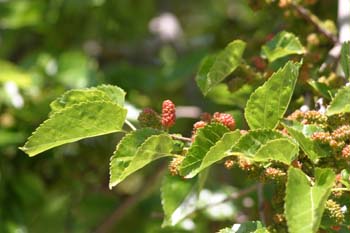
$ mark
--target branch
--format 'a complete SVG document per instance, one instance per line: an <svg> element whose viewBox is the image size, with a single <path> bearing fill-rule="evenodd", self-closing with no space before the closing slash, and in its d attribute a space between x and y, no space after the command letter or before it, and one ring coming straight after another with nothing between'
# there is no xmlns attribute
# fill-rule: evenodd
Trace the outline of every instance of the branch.
<svg viewBox="0 0 350 233"><path fill-rule="evenodd" d="M112 228L122 219L127 212L128 211L134 207L141 199L154 189L155 185L160 178L163 177L163 174L167 167L167 164L163 164L160 168L156 169L156 172L148 179L147 180L137 193L136 193L132 196L128 197L125 201L112 212L111 215L106 218L97 228L94 232L97 233L106 233L111 232Z"/></svg>
<svg viewBox="0 0 350 233"><path fill-rule="evenodd" d="M173 139L178 140L189 142L192 142L192 139L190 138L185 137L173 134L170 135Z"/></svg>
<svg viewBox="0 0 350 233"><path fill-rule="evenodd" d="M258 201L258 205L259 215L261 222L265 225L266 225L266 221L264 211L264 202L263 189L263 185L262 183L258 183L257 187Z"/></svg>
<svg viewBox="0 0 350 233"><path fill-rule="evenodd" d="M297 12L300 15L307 21L313 25L316 29L318 31L331 41L334 45L335 44L338 42L337 36L327 30L323 27L322 26L316 16L314 15L308 10L302 6L299 5L295 3L291 3L291 5Z"/></svg>
<svg viewBox="0 0 350 233"><path fill-rule="evenodd" d="M214 206L230 201L238 199L258 189L258 184L255 184L245 189L239 190L241 191L234 192L230 195L224 199L220 201L215 203L211 203L201 207L196 210L197 211L201 211Z"/></svg>

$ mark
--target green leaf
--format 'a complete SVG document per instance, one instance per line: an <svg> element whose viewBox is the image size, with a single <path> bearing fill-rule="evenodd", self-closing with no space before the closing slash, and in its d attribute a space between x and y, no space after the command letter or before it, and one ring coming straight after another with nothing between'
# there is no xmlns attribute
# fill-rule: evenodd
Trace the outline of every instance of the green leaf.
<svg viewBox="0 0 350 233"><path fill-rule="evenodd" d="M271 140L264 145L260 147L260 148L256 153L254 157L255 162L256 161L267 161L272 160L281 162L290 165L294 158L298 155L299 149L298 145L297 145L289 139L287 138L281 138L279 139Z"/></svg>
<svg viewBox="0 0 350 233"><path fill-rule="evenodd" d="M114 102L122 107L124 105L124 101L125 93L122 89L116 86L108 85L101 85L101 86L90 88L80 89L76 89L68 91L51 103L50 106L52 110L52 113L73 105L76 104L89 101L107 101Z"/></svg>
<svg viewBox="0 0 350 233"><path fill-rule="evenodd" d="M325 84L320 82L314 81L315 80L308 82L310 86L311 86L324 97L329 100L331 100L331 96L333 93L332 89Z"/></svg>
<svg viewBox="0 0 350 233"><path fill-rule="evenodd" d="M193 176L197 174L206 168L218 161L228 156L228 154L233 146L241 136L239 130L237 130L232 132L228 132L223 135L219 141L217 141L215 145L211 147L207 153L205 155L199 167L200 168L194 169L191 173L192 177Z"/></svg>
<svg viewBox="0 0 350 233"><path fill-rule="evenodd" d="M163 157L171 156L171 152L173 147L173 141L167 134L151 135L157 132L149 129L144 130L137 131L126 138L118 145L116 150L111 158L110 167L110 178L109 187L111 188L115 186L121 182L127 177L138 170L142 168L153 161Z"/></svg>
<svg viewBox="0 0 350 233"><path fill-rule="evenodd" d="M226 48L220 52L217 56L210 55L210 56L204 58L199 69L196 79L197 84L205 96L210 90L212 88L221 82L239 66L246 44L240 40L236 40L228 44Z"/></svg>
<svg viewBox="0 0 350 233"><path fill-rule="evenodd" d="M277 131L264 129L260 129L258 130L254 130L250 131L239 139L239 140L236 144L232 149L233 152L238 152L243 154L248 157L253 158L257 152L261 147L267 143L272 140L278 139L283 137L283 135Z"/></svg>
<svg viewBox="0 0 350 233"><path fill-rule="evenodd" d="M350 86L347 86L339 90L330 104L328 108L326 113L328 116L336 114L345 113L350 112Z"/></svg>
<svg viewBox="0 0 350 233"><path fill-rule="evenodd" d="M240 224L235 224L231 227L233 228L226 228L222 229L217 233L268 233L268 231L263 225L260 221L250 221Z"/></svg>
<svg viewBox="0 0 350 233"><path fill-rule="evenodd" d="M263 128L274 129L278 124L280 120L283 116L287 109L292 96L299 72L300 63L296 63L288 62L283 68L279 70L270 77L261 87L257 88L255 92L251 95L247 103L245 110L245 116L249 126L252 129Z"/></svg>
<svg viewBox="0 0 350 233"><path fill-rule="evenodd" d="M133 131L125 136L123 138L118 144L115 151L111 157L110 166L110 180L109 184L110 188L116 185L116 181L121 177L125 169L129 166L131 162L135 157L137 151L140 146L144 143L146 139L153 135L158 135L160 132L157 130L150 128L143 128L145 129L140 129L136 131Z"/></svg>
<svg viewBox="0 0 350 233"><path fill-rule="evenodd" d="M330 169L325 169L315 168L315 185L310 185L310 179L299 169L290 167L288 173L288 179L286 187L285 208L285 213L287 221L288 229L290 233L314 233L318 230L327 199L331 193L331 189L334 184L335 178L334 172Z"/></svg>
<svg viewBox="0 0 350 233"><path fill-rule="evenodd" d="M195 138L194 142L189 149L187 154L181 164L180 169L180 174L188 178L192 177L196 174L195 170L197 170L201 164L202 160L208 152L225 133L229 131L228 128L220 124L209 124L202 128L198 129Z"/></svg>
<svg viewBox="0 0 350 233"><path fill-rule="evenodd" d="M342 44L341 52L341 55L340 62L343 70L346 77L346 78L350 79L350 42L348 41Z"/></svg>
<svg viewBox="0 0 350 233"><path fill-rule="evenodd" d="M302 125L301 123L290 121L285 120L282 124L286 128L288 132L298 143L307 156L314 162L317 162L319 158L323 157L327 157L329 153L326 149L322 148L320 144L318 142L314 141L310 138L309 138L313 133L317 132L321 132L324 131L320 128L316 126L310 125Z"/></svg>
<svg viewBox="0 0 350 233"><path fill-rule="evenodd" d="M24 146L20 149L27 153L29 156L33 156L54 147L68 143L77 141L84 138L92 137L106 134L116 132L121 130L126 116L127 110L112 102L98 101L91 102L85 102L67 107L60 111L58 111L53 114L44 122L40 125L28 140Z"/></svg>
<svg viewBox="0 0 350 233"><path fill-rule="evenodd" d="M195 183L196 179L192 179L186 180L179 176L173 176L169 174L164 177L161 188L161 193L162 205L164 213L164 219L162 227L169 226L173 226L175 225L188 216L189 213L195 210L196 205L194 203L189 206L185 206L187 205L185 201L187 197L193 195Z"/></svg>
<svg viewBox="0 0 350 233"><path fill-rule="evenodd" d="M270 41L265 44L267 45L262 46L262 56L266 57L269 61L270 63L278 59L289 55L296 54L303 54L306 52L304 48L300 42L298 37L291 33L289 32L283 31L278 34Z"/></svg>

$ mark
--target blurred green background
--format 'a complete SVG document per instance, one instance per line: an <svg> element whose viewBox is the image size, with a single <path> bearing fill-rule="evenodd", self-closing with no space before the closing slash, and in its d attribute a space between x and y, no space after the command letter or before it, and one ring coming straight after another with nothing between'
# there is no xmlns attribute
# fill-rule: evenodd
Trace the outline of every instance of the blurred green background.
<svg viewBox="0 0 350 233"><path fill-rule="evenodd" d="M68 89L89 87L104 83L118 85L126 91L130 110L152 107L159 110L164 99L172 99L177 105L195 106L204 111L231 111L235 117L239 127L244 129L242 111L249 95L254 89L254 85L244 85L232 95L225 86L220 86L205 99L195 84L194 77L201 59L207 54L224 48L226 44L235 39L242 39L248 43L244 57L260 56L260 48L270 36L284 29L299 35L302 43L306 45L306 36L315 30L311 25L306 25L300 17L290 17L275 4L269 5L258 11L253 11L246 0L138 0L0 0L0 232L10 233L93 232L101 226L122 203L138 191L148 178L160 167L162 162L152 164L129 178L113 190L108 190L108 175L109 159L121 135L115 134L85 140L54 149L30 159L18 149L30 134L49 115L49 103ZM212 232L236 222L258 219L254 193L246 199L227 204L224 212L216 210L196 214L192 220L188 219L177 227L161 229L162 213L159 190L160 179L156 179L151 190L115 222L112 232ZM225 171L222 166L213 169L206 185L208 195L224 195L237 187L246 187L250 181L238 171ZM323 19L336 20L336 1L320 1L309 7ZM192 125L197 119L185 117L178 120L173 131L190 136ZM320 42L325 52L331 45ZM250 1L257 8L262 1ZM131 121L138 114L130 114ZM254 65L252 60L247 59L248 63Z"/></svg>

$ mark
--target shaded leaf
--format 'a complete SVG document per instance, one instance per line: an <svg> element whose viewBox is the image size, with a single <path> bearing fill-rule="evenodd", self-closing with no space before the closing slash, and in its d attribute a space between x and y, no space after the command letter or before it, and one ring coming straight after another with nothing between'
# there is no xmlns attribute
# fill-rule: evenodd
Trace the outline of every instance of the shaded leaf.
<svg viewBox="0 0 350 233"><path fill-rule="evenodd" d="M262 46L262 56L266 57L269 61L270 62L272 62L278 59L289 55L296 54L303 54L306 52L304 48L300 42L298 37L291 33L289 32L283 31L279 33L272 39L272 40L266 43L266 45Z"/></svg>
<svg viewBox="0 0 350 233"><path fill-rule="evenodd" d="M111 188L117 185L127 177L138 170L142 168L153 161L163 157L171 156L171 152L173 148L173 141L168 135L164 134L157 135L153 135L148 137L141 145L137 146L137 144L141 141L140 138L134 139L129 139L125 142L124 140L122 148L118 146L111 159L110 170L110 182L109 187ZM136 145L138 149L132 148L127 148L127 147ZM131 154L127 154L130 152L135 152ZM132 141L136 139L136 143Z"/></svg>
<svg viewBox="0 0 350 233"><path fill-rule="evenodd" d="M195 138L194 142L189 149L187 154L181 164L180 169L180 174L188 178L193 177L195 173L194 171L199 168L204 157L208 152L223 135L224 134L229 131L228 128L220 124L209 124L202 128L198 129Z"/></svg>
<svg viewBox="0 0 350 233"><path fill-rule="evenodd" d="M260 87L251 95L247 103L245 110L245 116L249 126L252 129L263 128L274 129L278 124L280 120L283 116L287 109L292 96L299 72L300 63L296 63L288 62L283 68L279 70L275 73Z"/></svg>
<svg viewBox="0 0 350 233"><path fill-rule="evenodd" d="M350 79L350 42L348 41L342 44L341 52L341 55L340 62L343 70L346 77L346 78Z"/></svg>
<svg viewBox="0 0 350 233"><path fill-rule="evenodd" d="M0 61L0 83L10 82L14 82L17 85L22 88L27 88L31 86L32 84L32 79L29 73L27 73L18 67L14 64L7 61L1 60Z"/></svg>
<svg viewBox="0 0 350 233"><path fill-rule="evenodd" d="M329 106L326 113L328 116L341 113L345 113L350 112L350 86L346 86L338 91Z"/></svg>
<svg viewBox="0 0 350 233"><path fill-rule="evenodd" d="M223 50L216 56L211 55L204 58L199 69L196 79L197 84L205 96L210 90L212 88L221 82L239 66L246 44L240 40L236 40L225 46L227 47Z"/></svg>
<svg viewBox="0 0 350 233"><path fill-rule="evenodd" d="M334 184L335 178L334 172L330 169L325 169L315 168L315 184L311 185L308 177L299 169L290 167L288 173L288 179L286 187L285 208L285 213L287 221L288 229L290 233L313 233L317 232L320 224L326 201L331 192L331 189Z"/></svg>
<svg viewBox="0 0 350 233"><path fill-rule="evenodd" d="M186 207L186 197L193 195L194 190L194 186L196 179L186 180L179 176L173 176L168 174L164 177L161 188L161 193L162 205L164 213L164 220L162 226L173 226L175 225L188 216L189 213L195 210L196 205L194 204Z"/></svg>
<svg viewBox="0 0 350 233"><path fill-rule="evenodd" d="M73 105L53 114L44 122L40 125L28 140L24 146L20 148L30 156L36 155L51 148L68 143L77 141L84 138L92 137L106 134L121 131L126 115L127 110L114 103L102 101L94 101L92 102L85 102Z"/></svg>
<svg viewBox="0 0 350 233"><path fill-rule="evenodd" d="M307 156L314 162L317 162L319 158L328 156L328 152L326 149L322 148L320 144L317 142L312 140L310 137L313 133L317 132L321 132L324 131L320 128L316 126L310 125L302 125L301 123L297 122L288 121L284 120L282 124L286 128L288 132L298 143Z"/></svg>
<svg viewBox="0 0 350 233"><path fill-rule="evenodd" d="M289 139L287 138L279 138L281 139L277 139L269 141L267 143L260 147L260 148L256 153L254 157L255 162L256 161L267 161L272 160L281 162L286 164L289 165L298 154L299 150L299 149L298 145L297 145Z"/></svg>

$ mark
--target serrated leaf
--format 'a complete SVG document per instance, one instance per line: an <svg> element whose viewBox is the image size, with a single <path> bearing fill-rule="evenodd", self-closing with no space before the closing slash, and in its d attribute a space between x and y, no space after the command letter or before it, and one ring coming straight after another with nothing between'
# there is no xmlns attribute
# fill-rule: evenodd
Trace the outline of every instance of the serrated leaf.
<svg viewBox="0 0 350 233"><path fill-rule="evenodd" d="M229 132L225 133L221 138L221 139L217 141L215 145L211 147L207 153L205 155L198 169L194 169L191 173L192 177L193 176L197 174L211 165L220 160L228 156L228 153L241 136L239 130L235 130L237 131Z"/></svg>
<svg viewBox="0 0 350 233"><path fill-rule="evenodd" d="M182 220L188 216L190 210L194 211L196 206L196 205L189 206L185 206L185 201L187 197L193 195L194 189L195 179L185 180L179 176L173 176L169 174L164 177L161 188L161 193L162 205L164 213L164 219L162 227L169 226L174 226Z"/></svg>
<svg viewBox="0 0 350 233"><path fill-rule="evenodd" d="M304 54L306 51L300 42L298 37L291 33L289 32L283 31L279 33L272 39L272 40L266 43L266 45L262 46L262 56L266 57L269 61L270 63L278 59L289 55L296 54Z"/></svg>
<svg viewBox="0 0 350 233"><path fill-rule="evenodd" d="M224 134L229 131L228 128L220 124L209 124L202 128L198 129L197 134L196 132L195 140L189 149L187 154L181 164L180 169L180 174L189 178L195 176L191 173L200 167L202 160L207 153Z"/></svg>
<svg viewBox="0 0 350 233"><path fill-rule="evenodd" d="M239 66L246 45L244 41L239 40L235 40L226 46L227 47L223 50L216 56L211 55L205 58L202 62L196 77L196 81L203 94L206 95L210 90L212 88L221 82Z"/></svg>
<svg viewBox="0 0 350 233"><path fill-rule="evenodd" d="M332 89L325 84L320 82L314 81L315 80L308 82L310 85L311 86L317 91L324 97L329 100L331 99L331 96L333 93Z"/></svg>
<svg viewBox="0 0 350 233"><path fill-rule="evenodd" d="M89 101L107 101L114 102L123 107L124 102L125 92L120 88L116 86L108 85L102 85L96 87L81 89L75 89L68 91L51 103L50 106L52 110L52 113L73 105L76 104Z"/></svg>
<svg viewBox="0 0 350 233"><path fill-rule="evenodd" d="M263 225L260 221L250 221L240 224L235 224L230 228L221 229L218 233L268 233L268 231Z"/></svg>
<svg viewBox="0 0 350 233"><path fill-rule="evenodd" d="M280 120L283 116L287 109L293 93L295 85L297 80L300 63L296 63L288 62L283 68L279 70L275 73L260 87L251 95L247 103L245 110L245 117L250 128L253 129L261 128L274 129L278 124Z"/></svg>
<svg viewBox="0 0 350 233"><path fill-rule="evenodd" d="M290 165L294 158L298 155L299 149L298 145L297 145L289 139L287 138L279 138L281 139L277 139L269 141L265 144L262 146L260 148L256 153L254 157L255 162L256 161L267 161L272 160L281 162Z"/></svg>
<svg viewBox="0 0 350 233"><path fill-rule="evenodd" d="M117 148L111 159L110 170L110 182L109 187L111 188L115 186L121 182L127 177L138 170L142 168L153 161L163 157L171 156L171 152L173 148L173 142L171 138L166 134L161 134L157 135L153 135L148 137L141 145L137 146L137 145L141 139L128 139L127 143L123 142L123 146ZM129 146L135 146L135 144L137 149L133 148L126 148ZM129 143L133 140L137 140L137 143ZM133 154L128 154L130 152Z"/></svg>
<svg viewBox="0 0 350 233"><path fill-rule="evenodd" d="M307 156L314 162L317 162L319 158L328 156L328 152L326 149L322 148L320 144L317 142L313 141L310 137L313 133L317 132L321 132L324 131L320 128L316 126L312 125L302 125L301 123L284 120L282 124L286 128L288 132L298 143Z"/></svg>
<svg viewBox="0 0 350 233"><path fill-rule="evenodd" d="M350 79L350 42L348 41L342 44L341 52L341 55L340 62L343 70L346 77L346 78Z"/></svg>
<svg viewBox="0 0 350 233"><path fill-rule="evenodd" d="M85 138L97 136L120 131L121 130L126 116L127 110L121 107L115 103L102 101L94 101L92 102L85 102L67 107L51 115L48 120L47 120L40 125L28 140L24 146L20 148L22 150L30 156L36 155L51 148L68 143L74 142Z"/></svg>
<svg viewBox="0 0 350 233"><path fill-rule="evenodd" d="M139 147L144 143L146 139L153 135L159 135L160 131L150 128L143 128L145 129L140 129L136 131L133 131L125 136L123 138L118 144L111 158L110 165L110 180L109 185L111 189L115 185L116 181L121 177L125 169L129 166L131 162L134 158Z"/></svg>
<svg viewBox="0 0 350 233"><path fill-rule="evenodd" d="M339 90L338 91L329 106L326 113L328 116L337 114L341 113L345 113L350 112L350 86L345 86L345 87Z"/></svg>
<svg viewBox="0 0 350 233"><path fill-rule="evenodd" d="M264 130L254 130L250 131L246 134L241 137L232 149L233 152L238 152L244 154L244 156L248 157L253 158L258 150L269 141L281 138L284 136L282 134L276 131L272 130L262 129Z"/></svg>
<svg viewBox="0 0 350 233"><path fill-rule="evenodd" d="M288 229L290 233L313 233L317 232L320 224L326 201L330 194L335 180L335 173L330 169L325 169L315 168L315 184L311 185L308 177L299 169L290 167L288 173L288 179L286 187L285 208L285 214L287 221Z"/></svg>

